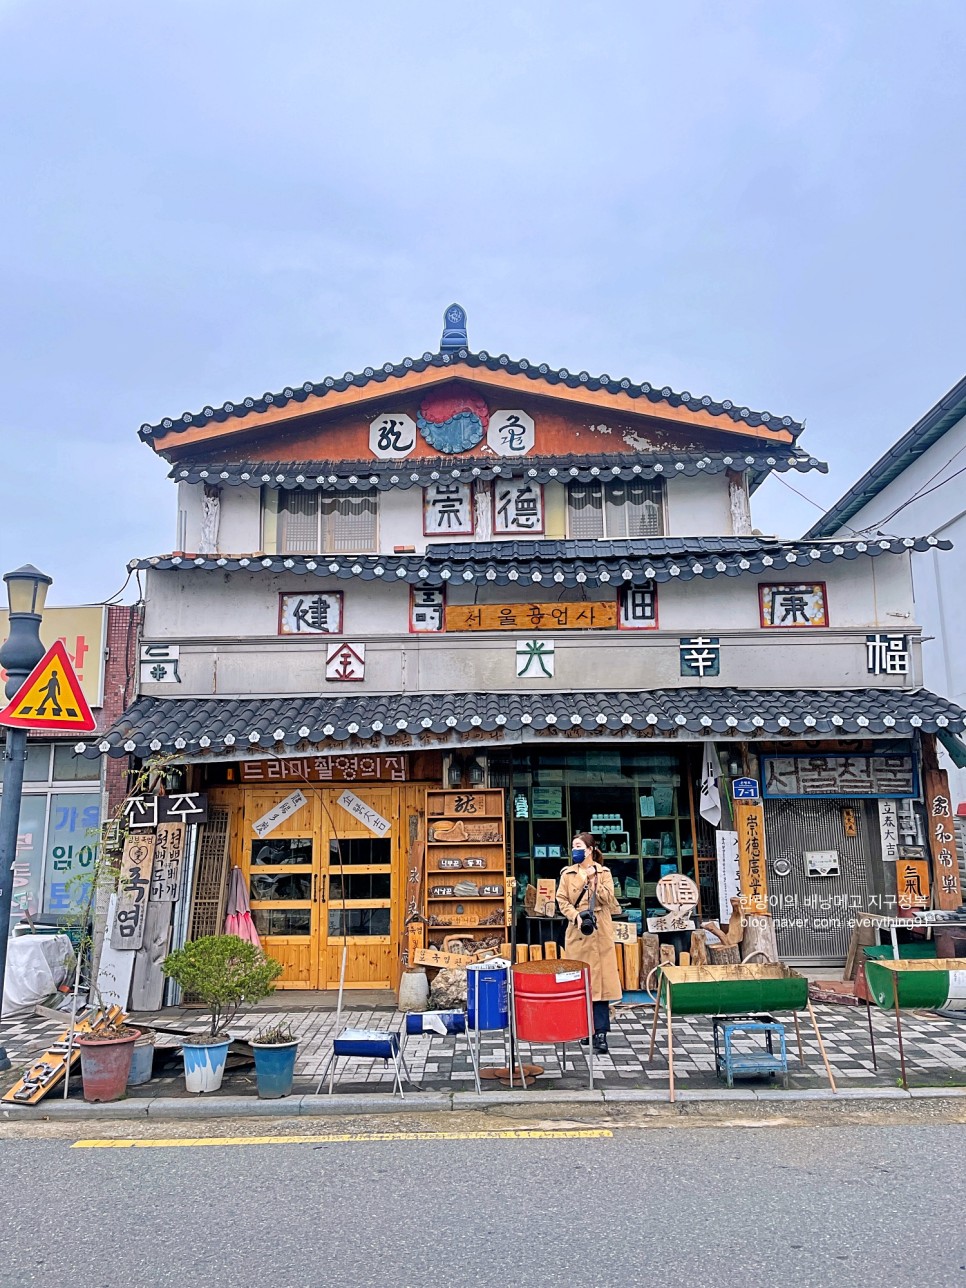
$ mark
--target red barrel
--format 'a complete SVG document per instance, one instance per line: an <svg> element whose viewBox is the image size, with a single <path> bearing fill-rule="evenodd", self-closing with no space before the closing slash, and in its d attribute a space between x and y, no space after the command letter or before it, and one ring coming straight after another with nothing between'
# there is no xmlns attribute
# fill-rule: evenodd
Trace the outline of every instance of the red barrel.
<svg viewBox="0 0 966 1288"><path fill-rule="evenodd" d="M582 962L563 959L525 962L513 966L514 1013L518 1038L529 1043L562 1043L590 1037L587 997L588 966Z"/></svg>

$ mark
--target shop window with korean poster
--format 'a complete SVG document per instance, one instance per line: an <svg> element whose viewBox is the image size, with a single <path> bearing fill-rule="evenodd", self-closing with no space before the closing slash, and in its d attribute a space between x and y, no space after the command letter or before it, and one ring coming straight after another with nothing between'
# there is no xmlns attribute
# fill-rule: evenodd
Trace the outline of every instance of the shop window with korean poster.
<svg viewBox="0 0 966 1288"><path fill-rule="evenodd" d="M50 915L67 916L84 907L87 901L97 853L100 812L100 793L51 793L45 849L43 912Z"/></svg>

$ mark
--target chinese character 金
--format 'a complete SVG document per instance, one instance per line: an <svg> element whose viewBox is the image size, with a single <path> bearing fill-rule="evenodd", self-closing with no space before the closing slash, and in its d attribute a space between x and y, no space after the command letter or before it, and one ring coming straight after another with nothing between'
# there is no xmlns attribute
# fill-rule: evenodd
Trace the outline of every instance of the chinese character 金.
<svg viewBox="0 0 966 1288"><path fill-rule="evenodd" d="M878 675L908 674L910 670L910 654L907 635L901 634L877 633L866 636L867 666L869 674Z"/></svg>

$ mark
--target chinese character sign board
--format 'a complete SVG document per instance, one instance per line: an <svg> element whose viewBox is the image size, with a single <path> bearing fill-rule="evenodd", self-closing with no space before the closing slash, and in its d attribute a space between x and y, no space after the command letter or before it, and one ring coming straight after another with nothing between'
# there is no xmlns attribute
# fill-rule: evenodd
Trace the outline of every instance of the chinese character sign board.
<svg viewBox="0 0 966 1288"><path fill-rule="evenodd" d="M828 626L825 583L759 584L760 623L763 628L802 628Z"/></svg>
<svg viewBox="0 0 966 1288"><path fill-rule="evenodd" d="M516 649L516 674L518 678L554 678L554 642L536 639L517 640Z"/></svg>
<svg viewBox="0 0 966 1288"><path fill-rule="evenodd" d="M716 835L717 870L719 901L719 917L722 924L726 924L732 913L731 898L739 896L741 887L739 855L739 837L736 831L718 829Z"/></svg>
<svg viewBox="0 0 966 1288"><path fill-rule="evenodd" d="M657 625L657 592L653 582L641 587L623 587L619 594L619 624L622 629L655 629Z"/></svg>
<svg viewBox="0 0 966 1288"><path fill-rule="evenodd" d="M533 448L535 441L535 425L531 416L521 409L515 410L494 411L490 414L487 432L487 446L498 455L505 457L524 456Z"/></svg>
<svg viewBox="0 0 966 1288"><path fill-rule="evenodd" d="M365 677L365 644L344 642L328 645L326 656L325 677L326 681L361 682Z"/></svg>
<svg viewBox="0 0 966 1288"><path fill-rule="evenodd" d="M759 802L735 801L733 806L736 830L738 835L738 852L741 893L743 910L754 913L768 913L768 907L763 807Z"/></svg>
<svg viewBox="0 0 966 1288"><path fill-rule="evenodd" d="M900 858L898 811L896 803L893 799L881 799L878 803L881 857L883 862L895 863Z"/></svg>
<svg viewBox="0 0 966 1288"><path fill-rule="evenodd" d="M445 591L441 589L412 588L410 598L410 633L430 633L443 631L444 625Z"/></svg>
<svg viewBox="0 0 966 1288"><path fill-rule="evenodd" d="M448 605L445 614L445 626L447 631L549 630L612 629L617 625L617 605L612 602L583 601L572 603L527 603L479 605Z"/></svg>
<svg viewBox="0 0 966 1288"><path fill-rule="evenodd" d="M406 458L413 450L416 443L416 425L412 417L404 413L387 413L377 417L371 424L369 432L369 447L373 455L379 459L388 460Z"/></svg>
<svg viewBox="0 0 966 1288"><path fill-rule="evenodd" d="M129 835L125 843L122 858L115 919L111 936L111 946L116 950L134 950L142 946L153 867L156 841L154 835Z"/></svg>
<svg viewBox="0 0 966 1288"><path fill-rule="evenodd" d="M930 899L929 863L925 860L901 858L896 865L896 877L897 897L899 908L905 910L929 908Z"/></svg>
<svg viewBox="0 0 966 1288"><path fill-rule="evenodd" d="M282 635L305 635L338 634L342 631L343 609L343 596L341 591L304 594L300 593L280 593L279 598L279 614L278 633Z"/></svg>
<svg viewBox="0 0 966 1288"><path fill-rule="evenodd" d="M952 809L947 775L944 770L926 770L923 775L927 827L935 881L936 905L942 910L958 910L962 902Z"/></svg>
<svg viewBox="0 0 966 1288"><path fill-rule="evenodd" d="M910 671L910 653L908 636L902 634L876 633L866 635L867 663L867 671L873 675L908 675Z"/></svg>
<svg viewBox="0 0 966 1288"><path fill-rule="evenodd" d="M682 676L703 678L720 675L720 644L719 637L699 636L679 639L680 672Z"/></svg>
<svg viewBox="0 0 966 1288"><path fill-rule="evenodd" d="M542 485L526 478L514 478L498 480L494 486L494 510L493 529L494 535L541 534L544 529L544 502Z"/></svg>
<svg viewBox="0 0 966 1288"><path fill-rule="evenodd" d="M179 671L180 659L180 646L176 644L146 644L140 646L140 677L142 684L155 683L182 683Z"/></svg>
<svg viewBox="0 0 966 1288"><path fill-rule="evenodd" d="M423 489L423 533L428 536L450 536L472 535L474 531L474 518L472 484L442 478Z"/></svg>
<svg viewBox="0 0 966 1288"><path fill-rule="evenodd" d="M338 804L366 827L370 831L381 837L390 831L391 823L383 817L370 805L350 791L346 790L338 799Z"/></svg>

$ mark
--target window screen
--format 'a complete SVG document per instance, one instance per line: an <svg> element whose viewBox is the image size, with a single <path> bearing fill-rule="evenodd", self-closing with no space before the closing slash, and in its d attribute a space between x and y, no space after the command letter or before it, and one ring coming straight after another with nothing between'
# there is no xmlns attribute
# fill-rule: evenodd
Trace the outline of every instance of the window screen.
<svg viewBox="0 0 966 1288"><path fill-rule="evenodd" d="M568 488L568 514L569 534L571 538L638 538L662 535L664 531L663 487L659 479L652 482L570 484Z"/></svg>
<svg viewBox="0 0 966 1288"><path fill-rule="evenodd" d="M375 492L328 495L299 489L280 493L278 499L278 552L299 554L363 552L376 549L376 527L377 505Z"/></svg>

